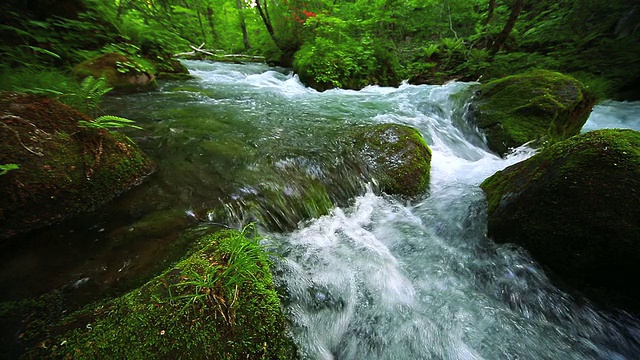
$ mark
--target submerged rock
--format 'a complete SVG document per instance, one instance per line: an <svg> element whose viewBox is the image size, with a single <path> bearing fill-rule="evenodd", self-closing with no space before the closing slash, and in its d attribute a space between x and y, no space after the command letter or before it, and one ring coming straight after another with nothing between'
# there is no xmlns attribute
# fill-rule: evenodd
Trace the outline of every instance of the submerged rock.
<svg viewBox="0 0 640 360"><path fill-rule="evenodd" d="M579 81L571 77L555 72L544 70L536 70L529 73L511 76L480 85L472 102L471 107L472 120L486 136L489 148L503 156L513 149L526 143L547 137L555 141L565 139L578 133L586 121L596 100Z"/></svg>
<svg viewBox="0 0 640 360"><path fill-rule="evenodd" d="M380 124L360 128L352 134L352 142L357 156L361 158L369 168L373 179L377 181L382 191L391 194L410 196L417 196L424 193L428 189L430 171L431 151L420 133L417 129L408 126L395 124Z"/></svg>
<svg viewBox="0 0 640 360"><path fill-rule="evenodd" d="M497 242L511 242L521 245L530 251L535 259L547 266L566 281L583 289L598 288L621 293L637 302L640 298L640 292L635 275L640 273L640 133L630 130L599 130L576 136L553 145L527 160L509 167L487 179L481 186L487 195L489 208L488 235Z"/></svg>
<svg viewBox="0 0 640 360"><path fill-rule="evenodd" d="M418 130L407 126L394 124L384 124L360 127L336 136L330 144L324 144L320 155L274 157L263 163L254 163L255 172L246 174L247 179L255 175L254 181L229 194L228 198L220 199L220 206L209 210L205 213L196 210L195 218L236 228L253 221L271 231L292 231L302 222L328 214L336 206L349 206L354 198L365 193L370 182L375 190L391 194L411 197L423 195L428 188L431 153L425 141Z"/></svg>
<svg viewBox="0 0 640 360"><path fill-rule="evenodd" d="M11 171L0 177L0 238L8 238L16 234L64 220L70 217L96 208L139 183L155 170L155 165L130 139L122 134L101 129L81 128L77 126L79 120L89 120L85 115L55 100L36 96L12 93L0 93L0 164L17 164L19 169Z"/></svg>
<svg viewBox="0 0 640 360"><path fill-rule="evenodd" d="M154 74L152 73L153 69L145 67L135 61L117 53L107 53L88 60L74 67L73 72L80 77L94 76L94 78L105 77L109 86L114 88L114 90L128 92L137 92L153 90L157 87Z"/></svg>
<svg viewBox="0 0 640 360"><path fill-rule="evenodd" d="M296 359L296 350L290 338L278 295L274 290L268 257L253 234L229 230L206 236L198 241L202 248L144 285L110 301L92 304L83 309L54 321L41 322L31 319L25 321L27 327L37 327L24 336L29 343L45 344L49 346L34 346L27 351L26 358L103 358L136 359L158 358L227 359ZM0 317L7 316L0 311Z"/></svg>

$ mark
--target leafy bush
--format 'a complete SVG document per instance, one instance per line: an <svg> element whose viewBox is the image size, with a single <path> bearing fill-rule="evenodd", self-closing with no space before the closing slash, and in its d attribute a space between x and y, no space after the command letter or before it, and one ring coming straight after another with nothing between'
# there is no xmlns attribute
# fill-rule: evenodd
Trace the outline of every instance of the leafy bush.
<svg viewBox="0 0 640 360"><path fill-rule="evenodd" d="M53 68L47 68L36 66L20 67L14 69L4 68L0 68L0 76L3 80L0 84L0 90L21 92L48 96L51 97L57 97L63 94L75 93L79 91L79 84L77 80L66 72ZM60 98L61 101L71 106L78 105L71 99Z"/></svg>
<svg viewBox="0 0 640 360"><path fill-rule="evenodd" d="M345 22L339 19L320 15L307 21L308 26L316 27L316 37L303 45L294 57L294 69L299 75L303 81L321 88L351 88L358 89L370 84L391 85L396 85L397 81L398 60L389 47L383 40L375 40L361 24Z"/></svg>

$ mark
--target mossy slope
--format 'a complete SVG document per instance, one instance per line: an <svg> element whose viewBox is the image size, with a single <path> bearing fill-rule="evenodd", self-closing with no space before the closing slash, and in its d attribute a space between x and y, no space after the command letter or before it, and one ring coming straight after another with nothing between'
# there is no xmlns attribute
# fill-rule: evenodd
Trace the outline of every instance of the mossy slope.
<svg viewBox="0 0 640 360"><path fill-rule="evenodd" d="M637 301L640 297L640 291L634 274L640 273L640 133L630 130L600 130L576 136L553 145L528 160L511 166L487 179L481 186L487 195L489 208L488 235L498 242L513 242L521 245L530 251L535 258L568 281L582 288L591 287L617 291Z"/></svg>
<svg viewBox="0 0 640 360"><path fill-rule="evenodd" d="M251 234L235 231L224 231L201 239L205 247L143 286L104 304L92 305L63 319L60 323L47 329L48 339L40 343L52 346L32 348L25 356L36 358L60 358L93 359L99 358L144 359L291 359L296 357L295 347L289 337L277 294L273 288L268 258L256 239L251 239Z"/></svg>
<svg viewBox="0 0 640 360"><path fill-rule="evenodd" d="M136 92L154 90L157 86L154 75L151 73L152 69L146 69L135 61L117 53L107 53L85 61L77 65L73 68L73 72L78 76L82 78L89 76L96 78L103 76L106 78L108 85L114 88L114 90L125 92Z"/></svg>
<svg viewBox="0 0 640 360"><path fill-rule="evenodd" d="M352 143L357 153L371 170L373 178L379 183L381 190L389 194L395 194L407 196L417 196L424 193L428 188L430 171L431 151L420 133L417 129L408 126L395 124L380 124L360 128L352 134L353 141Z"/></svg>
<svg viewBox="0 0 640 360"><path fill-rule="evenodd" d="M578 80L562 74L545 70L536 70L525 74L511 76L480 85L471 106L472 120L486 135L489 148L503 156L510 150L526 143L548 137L554 141L565 139L578 133L586 121L596 100Z"/></svg>
<svg viewBox="0 0 640 360"><path fill-rule="evenodd" d="M55 100L35 96L12 93L0 93L0 100L0 164L15 163L21 167L0 177L0 238L7 238L19 233L60 221L77 214L91 210L138 184L155 169L155 164L126 136L101 129L78 128L78 120L89 120L85 115Z"/></svg>

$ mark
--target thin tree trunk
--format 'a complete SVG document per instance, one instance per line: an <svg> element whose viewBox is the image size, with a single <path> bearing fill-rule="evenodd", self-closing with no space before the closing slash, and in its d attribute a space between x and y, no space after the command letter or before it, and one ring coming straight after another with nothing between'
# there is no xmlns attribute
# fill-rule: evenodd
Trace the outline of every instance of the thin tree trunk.
<svg viewBox="0 0 640 360"><path fill-rule="evenodd" d="M247 29L245 20L243 10L242 0L236 0L241 29L242 30L243 40L245 50L249 50L250 46L249 42L248 37Z"/></svg>
<svg viewBox="0 0 640 360"><path fill-rule="evenodd" d="M517 20L525 5L525 0L517 0L513 6L507 22L501 33L497 36L493 43L492 48L492 52L495 53L501 50L509 36L515 25Z"/></svg>
<svg viewBox="0 0 640 360"><path fill-rule="evenodd" d="M276 44L277 46L278 44L273 27L268 17L263 10L259 0L255 0L256 7L258 10L260 17L261 17L270 36Z"/></svg>
<svg viewBox="0 0 640 360"><path fill-rule="evenodd" d="M493 17L495 8L496 2L495 0L490 0L489 2L489 6L486 19L485 20L483 24L484 25L485 25L489 24Z"/></svg>
<svg viewBox="0 0 640 360"><path fill-rule="evenodd" d="M117 20L120 20L121 17L124 12L125 8L124 3L125 5L126 0L120 0L118 6L116 17Z"/></svg>
<svg viewBox="0 0 640 360"><path fill-rule="evenodd" d="M203 41L206 42L207 40L206 34L202 20L201 14L200 7L197 7L196 10L197 17L199 24L202 36L203 36Z"/></svg>
<svg viewBox="0 0 640 360"><path fill-rule="evenodd" d="M217 38L217 36L215 28L215 23L213 19L213 11L211 7L207 7L207 18L209 26L214 37L215 38Z"/></svg>

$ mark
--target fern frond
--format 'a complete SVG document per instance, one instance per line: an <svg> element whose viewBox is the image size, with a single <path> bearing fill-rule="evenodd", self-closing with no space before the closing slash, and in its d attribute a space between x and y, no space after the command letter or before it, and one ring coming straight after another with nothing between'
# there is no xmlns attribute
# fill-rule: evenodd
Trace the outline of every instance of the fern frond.
<svg viewBox="0 0 640 360"><path fill-rule="evenodd" d="M143 129L133 123L136 123L132 120L112 115L104 115L97 118L92 121L87 121L81 120L78 124L79 127L94 128L100 128L105 129L118 128L129 127L137 129Z"/></svg>

